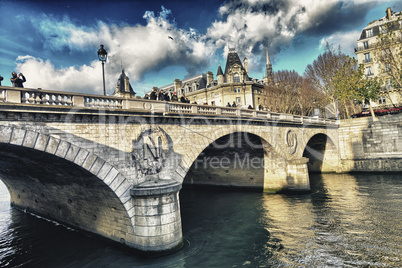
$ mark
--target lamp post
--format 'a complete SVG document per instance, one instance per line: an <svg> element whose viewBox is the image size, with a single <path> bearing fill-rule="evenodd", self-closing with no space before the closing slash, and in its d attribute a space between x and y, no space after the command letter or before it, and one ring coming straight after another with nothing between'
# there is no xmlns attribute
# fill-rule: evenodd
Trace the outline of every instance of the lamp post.
<svg viewBox="0 0 402 268"><path fill-rule="evenodd" d="M107 54L106 50L105 50L103 45L101 43L100 48L97 52L99 60L102 62L102 66L103 80L103 93L106 97L105 83L105 79L104 66L105 61L106 63L107 58Z"/></svg>

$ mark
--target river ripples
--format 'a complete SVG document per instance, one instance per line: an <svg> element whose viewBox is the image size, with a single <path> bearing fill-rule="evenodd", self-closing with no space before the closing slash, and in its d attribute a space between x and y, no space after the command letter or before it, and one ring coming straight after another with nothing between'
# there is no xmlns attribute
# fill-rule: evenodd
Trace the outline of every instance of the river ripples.
<svg viewBox="0 0 402 268"><path fill-rule="evenodd" d="M236 190L183 188L180 193L184 246L181 250L166 256L154 258L146 258L137 252L120 248L110 243L87 236L79 232L10 207L9 195L5 186L0 183L0 267L255 267L400 267L402 260L402 179L401 175L361 174L326 174L311 176L312 193L303 195L274 195Z"/></svg>

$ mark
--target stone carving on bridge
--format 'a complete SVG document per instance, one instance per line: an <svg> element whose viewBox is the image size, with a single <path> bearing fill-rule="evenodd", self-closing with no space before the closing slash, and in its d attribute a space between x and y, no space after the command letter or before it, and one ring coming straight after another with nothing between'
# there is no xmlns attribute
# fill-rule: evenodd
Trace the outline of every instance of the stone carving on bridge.
<svg viewBox="0 0 402 268"><path fill-rule="evenodd" d="M147 179L157 180L162 179L171 179L171 173L177 163L178 155L173 150L171 141L168 135L158 126L151 126L149 125L143 129L137 140L133 140L133 146L132 157L133 165L137 171L137 175L141 180L141 177L147 177Z"/></svg>
<svg viewBox="0 0 402 268"><path fill-rule="evenodd" d="M288 130L286 136L286 146L287 144L289 154L294 154L296 152L297 146L297 136L295 132L291 130Z"/></svg>

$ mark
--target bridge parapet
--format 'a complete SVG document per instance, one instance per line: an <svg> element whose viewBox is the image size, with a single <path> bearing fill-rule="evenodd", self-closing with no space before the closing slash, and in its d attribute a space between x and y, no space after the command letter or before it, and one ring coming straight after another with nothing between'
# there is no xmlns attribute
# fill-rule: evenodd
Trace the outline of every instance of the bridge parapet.
<svg viewBox="0 0 402 268"><path fill-rule="evenodd" d="M4 87L0 86L0 102L7 103L30 104L52 106L61 106L82 107L103 109L138 110L152 112L159 112L165 114L190 114L195 115L239 117L266 119L278 121L282 121L300 124L306 123L311 124L339 125L339 121L322 118L316 118L297 115L279 113L250 109L246 109L205 105L171 102L158 101L134 98L127 98L86 94L35 89Z"/></svg>

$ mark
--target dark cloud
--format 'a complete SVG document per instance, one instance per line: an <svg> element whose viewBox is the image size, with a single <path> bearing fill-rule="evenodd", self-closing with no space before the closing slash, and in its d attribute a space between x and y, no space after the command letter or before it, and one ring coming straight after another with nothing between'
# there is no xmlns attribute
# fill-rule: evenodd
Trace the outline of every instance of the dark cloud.
<svg viewBox="0 0 402 268"><path fill-rule="evenodd" d="M231 14L239 10L244 10L249 13L263 13L266 15L274 15L281 11L286 11L289 7L289 3L286 1L261 1L249 2L241 0L235 0L231 1L226 1L224 4L225 9L221 9L221 15L224 16Z"/></svg>
<svg viewBox="0 0 402 268"><path fill-rule="evenodd" d="M342 2L340 2L332 6L327 12L323 13L318 13L311 17L311 26L301 33L307 35L318 35L316 36L327 35L339 31L347 31L351 29L359 26L364 23L367 12L379 3L367 0L367 2L359 2L358 4L354 4Z"/></svg>

